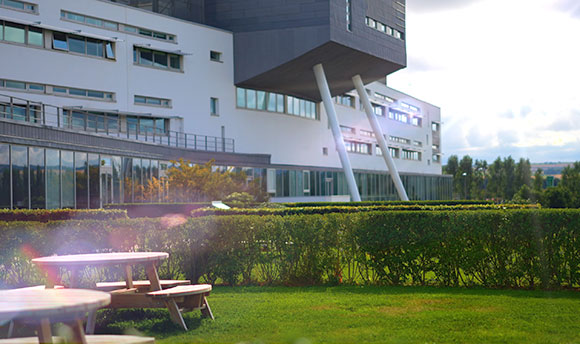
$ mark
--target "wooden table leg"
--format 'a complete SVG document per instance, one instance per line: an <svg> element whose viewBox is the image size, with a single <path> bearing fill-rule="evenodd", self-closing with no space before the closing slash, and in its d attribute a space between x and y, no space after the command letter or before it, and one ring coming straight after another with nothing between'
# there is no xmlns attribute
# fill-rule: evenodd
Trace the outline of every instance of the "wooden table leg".
<svg viewBox="0 0 580 344"><path fill-rule="evenodd" d="M71 323L69 325L72 330L72 336L71 341L72 343L87 344L87 343L83 326L83 323L81 319L76 319Z"/></svg>
<svg viewBox="0 0 580 344"><path fill-rule="evenodd" d="M203 296L203 303L205 306L205 307L201 309L201 312L204 317L208 317L213 320L215 320L212 312L208 302L206 296Z"/></svg>
<svg viewBox="0 0 580 344"><path fill-rule="evenodd" d="M177 305L174 299L170 299L165 301L164 301L168 309L170 314L170 318L171 318L173 322L179 325L186 331L188 330L188 329L183 318L178 306Z"/></svg>
<svg viewBox="0 0 580 344"><path fill-rule="evenodd" d="M50 320L47 318L43 318L45 319L41 319L37 330L38 334L39 343L42 344L52 344L52 336Z"/></svg>
<svg viewBox="0 0 580 344"><path fill-rule="evenodd" d="M78 288L79 286L79 268L74 267L76 268L70 268L70 283L69 287L72 288Z"/></svg>
<svg viewBox="0 0 580 344"><path fill-rule="evenodd" d="M150 291L157 291L162 289L156 267L154 263L150 263L146 265L146 273L149 279L150 283Z"/></svg>
<svg viewBox="0 0 580 344"><path fill-rule="evenodd" d="M133 284L132 268L131 265L125 265L126 283L126 287L127 289L131 289L134 287Z"/></svg>
<svg viewBox="0 0 580 344"><path fill-rule="evenodd" d="M87 333L85 334L94 334L95 329L96 325L96 320L97 310L93 310L93 311L88 312L88 314L85 332Z"/></svg>

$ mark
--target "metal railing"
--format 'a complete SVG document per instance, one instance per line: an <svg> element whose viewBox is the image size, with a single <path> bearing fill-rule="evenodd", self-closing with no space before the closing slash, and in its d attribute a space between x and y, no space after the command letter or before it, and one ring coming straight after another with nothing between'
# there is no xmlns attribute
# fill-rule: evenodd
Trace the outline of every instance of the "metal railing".
<svg viewBox="0 0 580 344"><path fill-rule="evenodd" d="M87 110L80 108L64 108L16 97L0 94L0 119L19 121L56 128L65 129L145 142L173 147L204 151L235 153L235 139L203 135L166 130L167 119L149 117L136 114L121 113L91 110ZM140 118L149 122L153 119L153 126L140 123Z"/></svg>

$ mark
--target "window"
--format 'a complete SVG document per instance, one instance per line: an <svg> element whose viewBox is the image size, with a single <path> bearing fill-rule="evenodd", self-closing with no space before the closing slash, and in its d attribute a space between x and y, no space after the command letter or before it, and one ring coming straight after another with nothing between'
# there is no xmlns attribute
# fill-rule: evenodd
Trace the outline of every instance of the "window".
<svg viewBox="0 0 580 344"><path fill-rule="evenodd" d="M336 103L341 105L348 106L354 108L355 106L355 99L353 96L347 95L342 95L335 97L335 99Z"/></svg>
<svg viewBox="0 0 580 344"><path fill-rule="evenodd" d="M323 147L322 149L322 153L324 156L328 156L328 149L327 147Z"/></svg>
<svg viewBox="0 0 580 344"><path fill-rule="evenodd" d="M421 159L421 154L420 152L403 149L402 152L402 158L407 160L411 160L420 161Z"/></svg>
<svg viewBox="0 0 580 344"><path fill-rule="evenodd" d="M214 97L210 98L210 114L214 116L218 116L219 114L218 98L212 98Z"/></svg>
<svg viewBox="0 0 580 344"><path fill-rule="evenodd" d="M392 98L380 93L376 92L374 93L374 97L388 102L390 103L394 103L395 101L396 100Z"/></svg>
<svg viewBox="0 0 580 344"><path fill-rule="evenodd" d="M413 141L413 145L418 147L422 147L422 142L414 140Z"/></svg>
<svg viewBox="0 0 580 344"><path fill-rule="evenodd" d="M26 42L26 38L25 34L26 30L26 26L17 23L5 22L4 25L4 41L25 44Z"/></svg>
<svg viewBox="0 0 580 344"><path fill-rule="evenodd" d="M69 34L58 32L52 32L52 49L59 50L90 56L102 58L113 59L115 58L113 43L108 41L89 38L77 35Z"/></svg>
<svg viewBox="0 0 580 344"><path fill-rule="evenodd" d="M33 45L42 47L44 45L43 34L43 30L40 28L32 27L28 27L28 32L27 41L29 45Z"/></svg>
<svg viewBox="0 0 580 344"><path fill-rule="evenodd" d="M435 144L432 145L432 150L435 151L439 151L439 145Z"/></svg>
<svg viewBox="0 0 580 344"><path fill-rule="evenodd" d="M432 131L436 132L439 131L439 124L435 122L432 122Z"/></svg>
<svg viewBox="0 0 580 344"><path fill-rule="evenodd" d="M220 52L214 51L210 51L210 60L213 61L218 62L222 62L222 53Z"/></svg>
<svg viewBox="0 0 580 344"><path fill-rule="evenodd" d="M421 117L417 117L415 116L411 118L411 124L415 126L421 127L422 125L422 119Z"/></svg>
<svg viewBox="0 0 580 344"><path fill-rule="evenodd" d="M389 119L391 119L404 123L409 123L409 115L405 113L391 109L389 109Z"/></svg>
<svg viewBox="0 0 580 344"><path fill-rule="evenodd" d="M303 171L303 192L306 193L310 193L310 171Z"/></svg>
<svg viewBox="0 0 580 344"><path fill-rule="evenodd" d="M404 33L385 24L375 20L367 16L365 22L367 26L376 30L398 39L404 40Z"/></svg>
<svg viewBox="0 0 580 344"><path fill-rule="evenodd" d="M370 138L375 137L375 134L373 132L366 130L361 129L360 131L359 129L359 133L361 136L370 137Z"/></svg>
<svg viewBox="0 0 580 344"><path fill-rule="evenodd" d="M0 0L0 6L3 7L19 10L32 13L37 13L37 6L34 4L16 0Z"/></svg>
<svg viewBox="0 0 580 344"><path fill-rule="evenodd" d="M390 154L392 158L394 158L398 159L400 155L399 154L400 150L398 148L392 147L389 146L388 149ZM383 156L382 151L379 145L376 145L376 155L379 156Z"/></svg>
<svg viewBox="0 0 580 344"><path fill-rule="evenodd" d="M238 108L253 109L271 112L284 113L300 117L314 119L318 119L317 104L307 100L291 96L287 96L275 93L241 88L237 88L236 93L236 104Z"/></svg>
<svg viewBox="0 0 580 344"><path fill-rule="evenodd" d="M121 31L132 34L144 36L159 40L175 42L177 36L169 34L128 25L124 25L122 30L119 28L121 27L120 23L115 22L103 19L62 10L61 13L61 19L81 23L86 25L93 26L115 31Z"/></svg>
<svg viewBox="0 0 580 344"><path fill-rule="evenodd" d="M356 131L355 128L350 127L341 125L340 128L342 133L350 135L355 135Z"/></svg>
<svg viewBox="0 0 580 344"><path fill-rule="evenodd" d="M405 144L411 144L411 140L399 137L393 136L389 136L389 140L395 142Z"/></svg>
<svg viewBox="0 0 580 344"><path fill-rule="evenodd" d="M351 1L353 0L346 0L346 27L348 31L352 31L352 8Z"/></svg>
<svg viewBox="0 0 580 344"><path fill-rule="evenodd" d="M433 162L438 163L442 162L441 161L440 155L436 154L435 153L432 157Z"/></svg>
<svg viewBox="0 0 580 344"><path fill-rule="evenodd" d="M385 115L386 110L385 106L383 106L379 104L371 103L373 110L374 114L378 116L384 117Z"/></svg>
<svg viewBox="0 0 580 344"><path fill-rule="evenodd" d="M146 66L150 66L162 69L181 71L181 56L174 54L158 51L138 47L134 47L134 63L138 65Z"/></svg>
<svg viewBox="0 0 580 344"><path fill-rule="evenodd" d="M146 105L171 108L171 100L167 99L151 97L135 95L134 98L134 103L138 105Z"/></svg>
<svg viewBox="0 0 580 344"><path fill-rule="evenodd" d="M363 154L367 155L371 155L371 144L361 142L346 140L344 141L345 147L347 152Z"/></svg>

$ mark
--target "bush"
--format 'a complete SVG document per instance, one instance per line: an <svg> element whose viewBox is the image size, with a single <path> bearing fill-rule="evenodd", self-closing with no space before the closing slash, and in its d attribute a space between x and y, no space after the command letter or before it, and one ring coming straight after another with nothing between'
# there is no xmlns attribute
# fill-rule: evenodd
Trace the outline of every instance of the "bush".
<svg viewBox="0 0 580 344"><path fill-rule="evenodd" d="M104 207L108 209L118 209L125 210L130 218L139 218L143 217L152 218L161 217L178 214L185 216L190 216L192 210L211 206L211 202L200 202L198 203L150 203L118 204L109 204Z"/></svg>
<svg viewBox="0 0 580 344"><path fill-rule="evenodd" d="M265 208L234 208L230 209L202 208L192 211L191 215L194 217L208 216L241 215L278 215L282 216L297 215L305 215L339 213L353 213L375 211L434 211L457 210L512 209L524 209L537 208L538 204L503 204L499 205L493 204L439 205L382 205L360 206L356 207L352 206L333 206L313 207Z"/></svg>
<svg viewBox="0 0 580 344"><path fill-rule="evenodd" d="M133 250L170 252L170 259L160 267L161 278L187 278L193 281L221 282L232 285L253 283L286 284L356 283L364 284L465 286L545 288L578 287L580 280L580 248L577 243L580 232L580 209L517 209L513 210L450 211L390 211L355 213L336 213L324 215L266 216L228 216L193 218L173 222L168 219L150 219L103 221L74 221L41 223L25 222L0 222L0 285L18 285L36 283L41 279L29 262L30 258L43 255Z"/></svg>
<svg viewBox="0 0 580 344"><path fill-rule="evenodd" d="M415 206L419 205L432 206L445 205L449 206L462 205L471 205L494 204L496 202L485 200L428 200L424 201L418 200L412 201L373 201L351 202L309 202L287 203L281 203L287 207L300 207L298 208L311 207L340 206L345 207L375 206L394 206L405 205L409 206L411 205Z"/></svg>
<svg viewBox="0 0 580 344"><path fill-rule="evenodd" d="M541 201L542 205L548 208L564 208L573 207L573 197L571 192L567 189L560 186L547 188L544 192Z"/></svg>
<svg viewBox="0 0 580 344"><path fill-rule="evenodd" d="M25 209L9 210L11 209L0 209L0 221L37 221L42 222L77 219L78 220L102 220L127 219L127 212L124 210L104 210L100 209L92 210L56 209L52 210L36 209L29 210Z"/></svg>

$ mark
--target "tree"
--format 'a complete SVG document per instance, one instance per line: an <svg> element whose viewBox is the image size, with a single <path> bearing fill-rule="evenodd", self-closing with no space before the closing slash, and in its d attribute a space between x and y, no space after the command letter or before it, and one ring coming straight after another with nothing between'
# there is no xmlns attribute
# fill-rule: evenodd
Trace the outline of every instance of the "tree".
<svg viewBox="0 0 580 344"><path fill-rule="evenodd" d="M473 199L485 199L486 197L487 176L487 172L488 166L486 160L475 160L473 171L472 184L471 188L471 192Z"/></svg>
<svg viewBox="0 0 580 344"><path fill-rule="evenodd" d="M459 167L459 161L457 155L451 155L448 160L447 164L443 168L444 174L448 174L453 176L453 191L454 195L459 193L458 180L457 175Z"/></svg>
<svg viewBox="0 0 580 344"><path fill-rule="evenodd" d="M502 192L502 175L503 165L502 161L499 156L489 167L488 172L487 195L488 198L501 198Z"/></svg>
<svg viewBox="0 0 580 344"><path fill-rule="evenodd" d="M543 189L545 178L543 175L543 170L540 168L536 170L536 172L534 174L533 185L533 189L537 192L541 192L544 190Z"/></svg>
<svg viewBox="0 0 580 344"><path fill-rule="evenodd" d="M531 187L532 183L532 179L531 166L529 159L520 158L519 162L516 164L515 173L515 187L517 191L524 185Z"/></svg>
<svg viewBox="0 0 580 344"><path fill-rule="evenodd" d="M511 200L516 192L515 183L515 162L511 156L504 159L503 164L501 184L503 192L501 195L504 200Z"/></svg>
<svg viewBox="0 0 580 344"><path fill-rule="evenodd" d="M569 206L574 207L580 207L580 162L575 162L572 166L568 166L563 169L562 174L562 179L559 185L563 188L569 190L571 199Z"/></svg>
<svg viewBox="0 0 580 344"><path fill-rule="evenodd" d="M175 202L196 202L222 199L235 192L246 192L250 193L255 197L257 201L263 201L263 195L264 191L252 182L248 183L247 178L244 172L236 172L229 170L221 170L215 166L213 160L203 164L193 164L180 158L179 162L171 161L175 166L169 169L167 172L169 187L168 194L168 201Z"/></svg>
<svg viewBox="0 0 580 344"><path fill-rule="evenodd" d="M473 163L472 159L469 155L465 155L461 160L459 164L459 168L455 177L459 179L459 185L460 195L465 199L471 199L471 194L470 190L472 182L473 169L472 164Z"/></svg>

